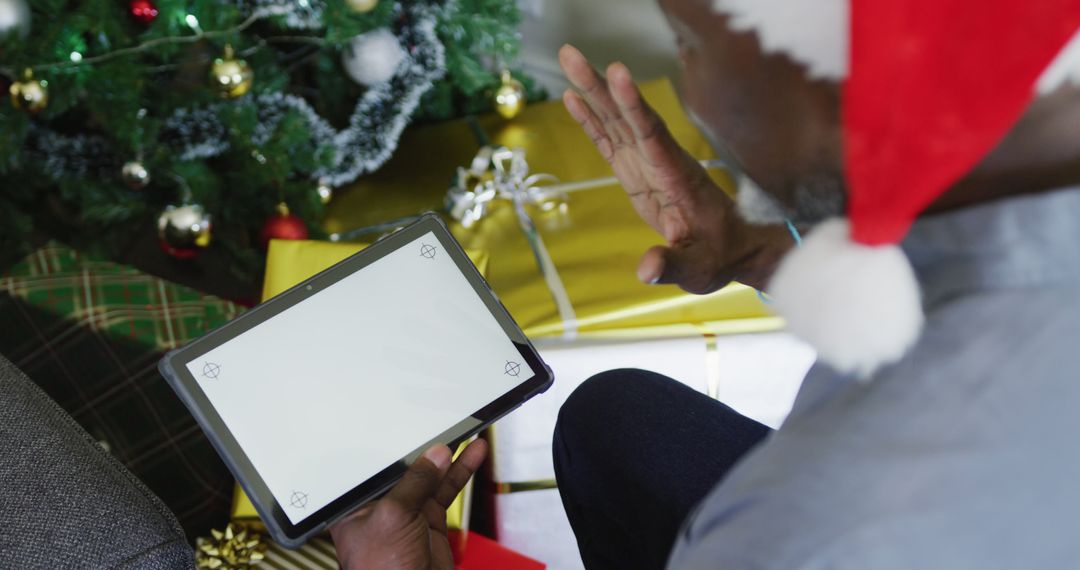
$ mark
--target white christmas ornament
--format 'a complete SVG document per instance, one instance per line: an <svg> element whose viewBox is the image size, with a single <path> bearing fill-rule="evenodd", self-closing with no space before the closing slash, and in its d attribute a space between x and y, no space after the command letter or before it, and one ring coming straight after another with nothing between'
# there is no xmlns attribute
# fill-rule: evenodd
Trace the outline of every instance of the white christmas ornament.
<svg viewBox="0 0 1080 570"><path fill-rule="evenodd" d="M914 270L898 245L868 246L850 241L848 220L835 218L817 225L804 240L802 247L794 249L783 259L768 288L777 312L786 319L789 330L817 350L820 359L841 373L852 374L866 382L880 366L898 361L918 341L924 322L919 287Z"/></svg>
<svg viewBox="0 0 1080 570"><path fill-rule="evenodd" d="M369 87L389 81L395 74L399 66L407 56L398 39L389 29L381 28L355 37L342 53L342 64L347 74L356 82Z"/></svg>
<svg viewBox="0 0 1080 570"><path fill-rule="evenodd" d="M0 40L6 39L10 34L21 39L26 38L30 31L31 25L31 12L26 0L0 0Z"/></svg>

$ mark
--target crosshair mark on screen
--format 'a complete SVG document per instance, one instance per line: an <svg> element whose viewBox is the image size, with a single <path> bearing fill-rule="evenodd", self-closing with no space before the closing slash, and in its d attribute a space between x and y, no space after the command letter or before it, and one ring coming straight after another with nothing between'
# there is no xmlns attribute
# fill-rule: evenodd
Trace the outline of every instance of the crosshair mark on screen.
<svg viewBox="0 0 1080 570"><path fill-rule="evenodd" d="M290 498L290 503L293 507L298 508L305 508L308 503L308 494L301 491L294 491Z"/></svg>
<svg viewBox="0 0 1080 570"><path fill-rule="evenodd" d="M211 362L206 362L202 370L202 374L205 378L212 379L217 379L220 375L221 369L221 365Z"/></svg>
<svg viewBox="0 0 1080 570"><path fill-rule="evenodd" d="M420 255L428 259L433 259L437 253L437 249L436 247L426 243L421 245L420 251Z"/></svg>
<svg viewBox="0 0 1080 570"><path fill-rule="evenodd" d="M504 367L504 374L515 377L519 376L521 369L521 364L517 362L507 361Z"/></svg>

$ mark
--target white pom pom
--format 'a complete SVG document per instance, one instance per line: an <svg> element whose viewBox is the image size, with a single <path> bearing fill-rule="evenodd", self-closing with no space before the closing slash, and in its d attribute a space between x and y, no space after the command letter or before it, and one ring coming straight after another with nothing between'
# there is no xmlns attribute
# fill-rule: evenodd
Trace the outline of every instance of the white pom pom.
<svg viewBox="0 0 1080 570"><path fill-rule="evenodd" d="M392 78L406 55L399 41L389 29L382 28L354 37L342 55L342 64L347 74L357 83L367 86L371 86L385 82Z"/></svg>
<svg viewBox="0 0 1080 570"><path fill-rule="evenodd" d="M897 245L867 246L850 241L847 219L835 218L820 224L805 239L802 247L791 251L781 263L770 284L769 291L778 312L786 319L790 331L817 349L820 359L842 373L851 373L865 381L881 366L899 360L918 340L924 321L918 283L908 259Z"/></svg>

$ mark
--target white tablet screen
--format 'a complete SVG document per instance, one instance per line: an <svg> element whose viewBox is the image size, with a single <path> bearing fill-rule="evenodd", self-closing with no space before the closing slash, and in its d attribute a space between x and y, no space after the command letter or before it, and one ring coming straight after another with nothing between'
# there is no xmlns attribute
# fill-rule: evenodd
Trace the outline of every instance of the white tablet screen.
<svg viewBox="0 0 1080 570"><path fill-rule="evenodd" d="M187 364L188 369L294 525L533 376L533 371L432 232L428 233Z"/></svg>

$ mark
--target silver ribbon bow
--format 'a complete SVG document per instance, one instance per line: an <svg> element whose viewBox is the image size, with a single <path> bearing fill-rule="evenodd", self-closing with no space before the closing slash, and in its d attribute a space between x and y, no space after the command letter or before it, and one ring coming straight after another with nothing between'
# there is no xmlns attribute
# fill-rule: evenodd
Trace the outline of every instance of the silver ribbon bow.
<svg viewBox="0 0 1080 570"><path fill-rule="evenodd" d="M490 204L499 199L509 200L513 205L519 225L531 248L538 267L552 296L563 324L563 338L571 340L577 336L578 325L575 311L553 261L526 207L530 204L538 206L542 211L565 211L567 207L567 193L560 188L539 185L544 182L558 184L558 178L548 174L530 174L523 149L483 146L468 168L459 168L456 185L449 190L446 199L446 206L451 216L468 229L484 217Z"/></svg>
<svg viewBox="0 0 1080 570"><path fill-rule="evenodd" d="M560 181L550 174L530 174L523 149L483 146L467 168L459 167L455 186L450 189L446 198L446 207L452 217L468 229L485 216L491 203L500 199L523 205L530 204L538 206L542 211L567 210L567 193L560 188L552 186L542 186L541 183L556 184Z"/></svg>

